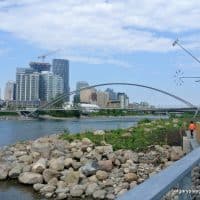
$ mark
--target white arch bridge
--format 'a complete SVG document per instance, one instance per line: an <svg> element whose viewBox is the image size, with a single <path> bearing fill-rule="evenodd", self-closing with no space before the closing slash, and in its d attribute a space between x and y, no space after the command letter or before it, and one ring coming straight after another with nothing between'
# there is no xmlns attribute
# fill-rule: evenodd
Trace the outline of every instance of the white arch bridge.
<svg viewBox="0 0 200 200"><path fill-rule="evenodd" d="M175 99L184 104L189 108L196 111L195 116L197 115L198 111L198 110L197 106L196 106L190 102L169 92L153 87L148 86L140 84L131 83L121 82L113 82L109 83L103 83L97 84L82 88L80 90L76 90L72 91L69 93L64 93L60 95L55 99L50 102L39 107L27 115L30 116L34 116L35 113L40 110L43 110L50 107L59 102L63 100L65 97L73 95L81 91L88 89L100 87L105 86L117 85L126 86L137 87L144 88L150 90L166 95Z"/></svg>

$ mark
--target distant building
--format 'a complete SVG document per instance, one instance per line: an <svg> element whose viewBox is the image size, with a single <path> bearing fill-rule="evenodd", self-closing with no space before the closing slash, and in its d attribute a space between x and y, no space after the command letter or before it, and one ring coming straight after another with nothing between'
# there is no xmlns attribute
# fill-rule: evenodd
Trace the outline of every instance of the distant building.
<svg viewBox="0 0 200 200"><path fill-rule="evenodd" d="M69 81L69 61L64 59L53 59L53 61L52 70L54 74L59 76L62 77L63 81L64 91L64 93L68 94L70 92ZM69 101L70 97L71 96L67 96L66 99L66 101Z"/></svg>
<svg viewBox="0 0 200 200"><path fill-rule="evenodd" d="M115 93L113 89L109 88L107 88L105 92L107 92L109 96L109 100L113 101L117 100L117 93Z"/></svg>
<svg viewBox="0 0 200 200"><path fill-rule="evenodd" d="M113 108L111 109L120 108L120 101L118 100L114 100L112 101L108 101L107 106L107 108Z"/></svg>
<svg viewBox="0 0 200 200"><path fill-rule="evenodd" d="M80 81L76 83L76 89L77 91L75 95L74 96L74 104L80 103L80 94L79 90L82 88L88 87L90 85L86 82L84 81Z"/></svg>
<svg viewBox="0 0 200 200"><path fill-rule="evenodd" d="M95 96L93 96L94 94L95 92L96 94L96 90L93 88L89 88L91 89L85 89L81 91L80 92L80 102L83 103L87 103L85 104L89 103L88 104L92 103L94 99L91 98Z"/></svg>
<svg viewBox="0 0 200 200"><path fill-rule="evenodd" d="M49 63L37 62L30 62L29 64L31 69L35 70L33 71L35 72L39 72L39 73L43 71L50 71L51 65Z"/></svg>
<svg viewBox="0 0 200 200"><path fill-rule="evenodd" d="M19 101L34 101L39 100L39 74L38 72L34 72L34 70L30 68L17 68L16 77L16 100Z"/></svg>
<svg viewBox="0 0 200 200"><path fill-rule="evenodd" d="M124 93L119 93L118 92L117 97L120 102L120 108L123 109L128 108L129 103L129 99L127 95Z"/></svg>
<svg viewBox="0 0 200 200"><path fill-rule="evenodd" d="M48 102L52 100L58 96L59 94L63 94L64 90L64 86L62 77L61 77L50 72L42 72L40 75L40 90L39 94L40 100L44 102Z"/></svg>
<svg viewBox="0 0 200 200"><path fill-rule="evenodd" d="M4 100L7 101L11 101L16 100L16 83L13 81L9 81L6 83L4 95Z"/></svg>
<svg viewBox="0 0 200 200"><path fill-rule="evenodd" d="M98 91L97 94L97 105L102 108L106 108L109 100L109 94L106 92Z"/></svg>

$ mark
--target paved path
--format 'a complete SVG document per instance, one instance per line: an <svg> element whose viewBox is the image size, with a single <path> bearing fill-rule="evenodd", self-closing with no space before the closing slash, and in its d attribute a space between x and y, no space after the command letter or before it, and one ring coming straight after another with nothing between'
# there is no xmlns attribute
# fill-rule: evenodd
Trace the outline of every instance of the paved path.
<svg viewBox="0 0 200 200"><path fill-rule="evenodd" d="M200 146L199 142L196 140L196 132L194 132L194 135L192 139L191 136L190 131L186 131L186 133L189 140L190 138L190 143L192 147L192 149L195 149Z"/></svg>

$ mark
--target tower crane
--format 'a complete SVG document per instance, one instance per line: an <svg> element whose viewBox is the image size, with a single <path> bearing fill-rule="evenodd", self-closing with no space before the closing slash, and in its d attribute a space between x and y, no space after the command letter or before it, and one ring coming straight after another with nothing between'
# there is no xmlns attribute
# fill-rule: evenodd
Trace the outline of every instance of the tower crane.
<svg viewBox="0 0 200 200"><path fill-rule="evenodd" d="M44 62L46 57L53 54L58 52L59 51L61 50L59 49L57 49L57 50L49 52L46 54L45 54L38 56L38 60L39 59L43 60L41 61Z"/></svg>

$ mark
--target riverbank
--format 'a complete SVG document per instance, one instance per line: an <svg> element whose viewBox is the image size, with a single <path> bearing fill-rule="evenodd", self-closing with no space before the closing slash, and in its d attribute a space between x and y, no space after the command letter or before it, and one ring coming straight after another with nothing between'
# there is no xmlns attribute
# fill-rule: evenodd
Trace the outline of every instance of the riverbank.
<svg viewBox="0 0 200 200"><path fill-rule="evenodd" d="M171 164L182 157L183 153L180 146L160 145L156 144L149 146L142 150L137 151L129 149L124 149L107 143L108 138L104 135L103 131L96 131L89 133L96 137L100 137L97 144L93 138L85 138L84 132L80 139L78 134L75 138L65 138L70 134L48 136L32 141L23 142L8 146L0 149L0 180L17 179L20 183L25 184L32 185L35 191L36 191L46 198L53 198L61 199L73 197L87 199L85 198L102 199L113 199L130 189ZM141 122L138 128L149 126L155 123L147 121ZM179 121L174 120L164 123L171 123L179 127ZM123 131L134 131L134 128L130 128ZM109 132L104 133L109 136ZM110 132L111 136L114 133ZM125 136L130 137L130 134ZM120 137L123 135L117 135Z"/></svg>

